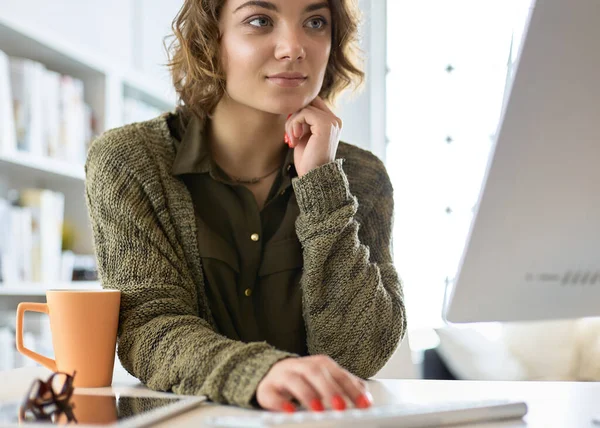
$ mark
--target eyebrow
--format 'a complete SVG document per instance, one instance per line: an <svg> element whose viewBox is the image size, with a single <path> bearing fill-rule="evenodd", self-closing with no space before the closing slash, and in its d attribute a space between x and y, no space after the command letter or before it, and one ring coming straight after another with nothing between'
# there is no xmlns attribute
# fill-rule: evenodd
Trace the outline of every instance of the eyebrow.
<svg viewBox="0 0 600 428"><path fill-rule="evenodd" d="M255 6L261 7L272 11L279 12L277 6L273 3L268 1L258 0L252 0L243 4L234 10L234 14L235 13L242 9L246 7ZM325 8L329 9L329 4L326 0L325 2L315 3L310 5L305 8L304 13L311 12Z"/></svg>

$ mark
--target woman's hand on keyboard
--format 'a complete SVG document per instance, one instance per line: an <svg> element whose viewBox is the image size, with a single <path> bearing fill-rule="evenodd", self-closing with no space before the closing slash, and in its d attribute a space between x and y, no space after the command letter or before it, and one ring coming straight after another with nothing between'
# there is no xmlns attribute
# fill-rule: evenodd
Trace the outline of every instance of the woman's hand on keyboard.
<svg viewBox="0 0 600 428"><path fill-rule="evenodd" d="M282 360L273 365L257 387L256 396L259 405L263 408L269 410L292 412L296 409L291 400L297 400L307 409L315 411L323 411L326 406L336 410L345 410L347 401L353 403L355 407L362 408L370 407L372 400L365 381L355 376L340 366L328 356L322 355L316 355L298 358L290 358Z"/></svg>

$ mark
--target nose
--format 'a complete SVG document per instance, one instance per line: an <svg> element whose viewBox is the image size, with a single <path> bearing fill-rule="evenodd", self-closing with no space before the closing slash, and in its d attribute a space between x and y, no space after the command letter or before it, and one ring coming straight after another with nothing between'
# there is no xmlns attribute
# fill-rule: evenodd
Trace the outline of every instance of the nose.
<svg viewBox="0 0 600 428"><path fill-rule="evenodd" d="M303 40L303 36L298 30L289 28L280 32L278 36L279 39L276 46L275 54L278 60L283 60L296 61L304 59L306 55L306 52Z"/></svg>

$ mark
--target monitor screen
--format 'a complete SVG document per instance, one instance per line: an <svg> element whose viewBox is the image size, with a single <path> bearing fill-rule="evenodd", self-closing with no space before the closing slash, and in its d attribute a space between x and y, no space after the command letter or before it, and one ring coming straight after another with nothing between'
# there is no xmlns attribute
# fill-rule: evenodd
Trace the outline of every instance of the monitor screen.
<svg viewBox="0 0 600 428"><path fill-rule="evenodd" d="M537 0L532 7L507 100L504 106L496 139L455 283L447 287L444 317L450 323L498 321L527 321L600 316L600 125L600 48L600 0Z"/></svg>

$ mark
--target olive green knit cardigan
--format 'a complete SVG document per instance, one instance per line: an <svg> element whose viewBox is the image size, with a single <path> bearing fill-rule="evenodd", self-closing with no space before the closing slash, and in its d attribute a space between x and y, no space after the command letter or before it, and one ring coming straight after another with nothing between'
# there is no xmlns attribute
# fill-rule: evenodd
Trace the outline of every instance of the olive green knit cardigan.
<svg viewBox="0 0 600 428"><path fill-rule="evenodd" d="M205 294L202 268L197 246L194 206L185 184L171 174L176 142L169 131L165 114L158 118L108 131L92 143L86 163L86 197L92 228L100 278L103 287L122 291L118 337L118 356L125 369L152 389L190 395L206 395L213 401L251 407L257 385L273 364L282 359L296 355L281 351L264 342L243 343L226 338L217 331ZM406 320L401 282L392 263L391 240L393 201L392 186L382 162L371 153L341 142L338 149L336 161L314 169L301 178L293 178L293 185L300 211L295 228L303 249L304 266L302 279L303 307L309 354L327 354L349 371L362 378L374 376L388 360L405 334Z"/></svg>

